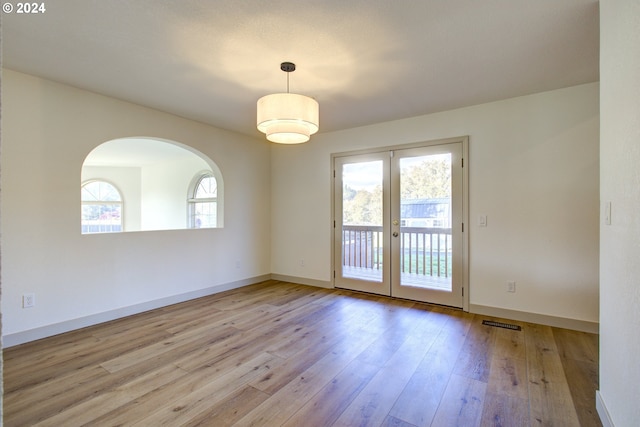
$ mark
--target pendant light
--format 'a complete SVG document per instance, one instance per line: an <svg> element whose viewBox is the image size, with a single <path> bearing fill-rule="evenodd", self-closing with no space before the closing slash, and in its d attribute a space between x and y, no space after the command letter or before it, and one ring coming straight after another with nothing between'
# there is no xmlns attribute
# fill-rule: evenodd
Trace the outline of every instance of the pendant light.
<svg viewBox="0 0 640 427"><path fill-rule="evenodd" d="M304 95L289 93L289 74L295 70L295 64L288 62L282 62L280 69L287 73L287 92L267 95L257 101L257 129L265 134L268 141L284 144L295 144L307 142L312 134L316 133L319 128L319 105L317 101Z"/></svg>

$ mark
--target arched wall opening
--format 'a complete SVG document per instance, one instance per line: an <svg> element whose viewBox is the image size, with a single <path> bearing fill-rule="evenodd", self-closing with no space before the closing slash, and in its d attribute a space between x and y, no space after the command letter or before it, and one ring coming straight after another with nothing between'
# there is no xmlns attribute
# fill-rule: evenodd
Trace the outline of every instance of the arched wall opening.
<svg viewBox="0 0 640 427"><path fill-rule="evenodd" d="M81 174L81 188L91 182L104 181L118 188L122 200L120 213L112 211L113 206L100 200L101 195L81 191L81 228L83 234L102 232L169 230L196 228L222 228L224 221L224 182L221 172L213 160L193 148L177 142L151 137L127 137L104 142L89 153L83 162ZM194 185L203 175L215 178L208 180L209 192L204 204L207 220L200 220L194 217L193 203L196 196ZM116 220L122 224L121 228L100 226Z"/></svg>

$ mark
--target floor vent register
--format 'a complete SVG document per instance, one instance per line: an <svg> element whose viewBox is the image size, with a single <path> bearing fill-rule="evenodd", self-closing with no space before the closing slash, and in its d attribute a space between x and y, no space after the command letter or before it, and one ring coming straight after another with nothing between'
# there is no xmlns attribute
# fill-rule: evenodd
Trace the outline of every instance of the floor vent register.
<svg viewBox="0 0 640 427"><path fill-rule="evenodd" d="M521 330L521 326L512 324L497 322L493 321L483 320L483 325L485 325L503 328L520 331Z"/></svg>

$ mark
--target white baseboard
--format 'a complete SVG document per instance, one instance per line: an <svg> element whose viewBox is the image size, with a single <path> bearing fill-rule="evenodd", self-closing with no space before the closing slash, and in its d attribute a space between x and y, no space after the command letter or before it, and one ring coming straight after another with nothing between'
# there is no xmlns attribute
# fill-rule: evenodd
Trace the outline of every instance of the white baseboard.
<svg viewBox="0 0 640 427"><path fill-rule="evenodd" d="M495 307L474 304L470 304L469 311L472 313L539 324L597 334L599 333L599 323L574 319L520 311L506 309ZM319 287L329 289L333 289L334 287L331 281L328 281L271 273L271 279L276 280Z"/></svg>
<svg viewBox="0 0 640 427"><path fill-rule="evenodd" d="M257 283L271 279L271 274L258 276L185 293L159 299L83 317L40 327L29 330L3 336L3 347L6 348L32 341L71 331L128 316L198 298L241 287Z"/></svg>
<svg viewBox="0 0 640 427"><path fill-rule="evenodd" d="M329 289L333 289L334 288L331 281L325 281L314 279L298 277L278 274L273 274L272 272L271 277L273 280L277 280L287 282L312 286Z"/></svg>
<svg viewBox="0 0 640 427"><path fill-rule="evenodd" d="M604 427L614 427L613 421L611 419L601 394L599 390L596 390L596 406L597 412Z"/></svg>
<svg viewBox="0 0 640 427"><path fill-rule="evenodd" d="M182 302L249 285L272 279L329 289L333 289L332 281L327 281L277 274L267 274L181 294L159 299L83 317L3 336L3 347L6 348L55 335L155 309ZM480 305L470 304L470 312L490 316L541 324L593 333L598 333L599 329L598 323L518 311Z"/></svg>
<svg viewBox="0 0 640 427"><path fill-rule="evenodd" d="M471 313L520 321L562 328L570 329L585 332L599 334L599 323L595 322L572 319L540 314L480 305L474 304L470 304L469 310Z"/></svg>

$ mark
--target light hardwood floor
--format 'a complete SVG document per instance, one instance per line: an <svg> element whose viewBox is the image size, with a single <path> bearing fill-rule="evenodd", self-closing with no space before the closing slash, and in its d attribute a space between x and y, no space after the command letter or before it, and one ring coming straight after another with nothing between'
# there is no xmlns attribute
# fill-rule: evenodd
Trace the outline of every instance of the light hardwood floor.
<svg viewBox="0 0 640 427"><path fill-rule="evenodd" d="M522 332L482 325L482 320L491 318L435 306L356 293L269 281L10 348L4 351L4 426L197 426L477 426L599 426L594 401L598 375L598 339L596 335L520 322Z"/></svg>

